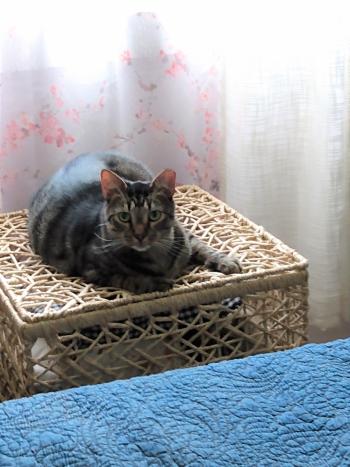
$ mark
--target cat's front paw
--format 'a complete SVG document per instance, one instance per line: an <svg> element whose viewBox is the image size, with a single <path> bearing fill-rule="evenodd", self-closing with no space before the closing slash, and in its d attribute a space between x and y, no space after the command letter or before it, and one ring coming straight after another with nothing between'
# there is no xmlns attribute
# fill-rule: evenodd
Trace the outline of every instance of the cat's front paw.
<svg viewBox="0 0 350 467"><path fill-rule="evenodd" d="M135 286L134 292L139 294L142 293L160 292L164 292L168 290L172 287L173 283L173 281L172 280L164 279L159 280L155 279L150 279L148 280L144 278L139 284Z"/></svg>
<svg viewBox="0 0 350 467"><path fill-rule="evenodd" d="M237 257L228 255L221 253L219 253L209 258L205 263L205 266L214 271L220 272L227 275L231 274L242 273L242 267Z"/></svg>
<svg viewBox="0 0 350 467"><path fill-rule="evenodd" d="M163 292L169 290L173 284L173 280L169 279L161 278L153 278L146 276L140 277L130 277L126 278L123 282L122 287L136 294L139 294L155 292Z"/></svg>
<svg viewBox="0 0 350 467"><path fill-rule="evenodd" d="M155 291L166 291L173 287L174 281L175 280L169 279L163 279L162 281L158 282L157 283L155 287Z"/></svg>

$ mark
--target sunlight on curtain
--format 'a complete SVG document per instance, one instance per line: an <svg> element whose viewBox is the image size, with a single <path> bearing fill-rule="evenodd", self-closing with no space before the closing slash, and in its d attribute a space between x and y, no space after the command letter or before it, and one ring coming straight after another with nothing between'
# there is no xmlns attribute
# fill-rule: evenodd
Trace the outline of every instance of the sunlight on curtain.
<svg viewBox="0 0 350 467"><path fill-rule="evenodd" d="M349 8L342 2L306 2L302 5L294 2L267 3L274 8L266 8L265 2L259 2L253 18L249 7L233 16L240 19L232 25L231 43L233 47L226 57L225 118L226 125L225 168L230 176L226 178L226 197L229 202L295 248L310 260L310 283L311 325L322 329L338 326L339 335L350 335L350 232L349 185L350 181L349 160L349 70L350 48Z"/></svg>
<svg viewBox="0 0 350 467"><path fill-rule="evenodd" d="M95 150L116 149L145 161L155 171L170 166L177 170L179 182L198 184L219 196L309 258L311 293L311 324L320 329L344 329L350 322L350 228L349 105L350 5L343 1L209 1L201 2L66 2L13 2L3 10L0 19L1 49L0 74L0 182L3 211L25 207L33 191L58 167L78 153Z"/></svg>

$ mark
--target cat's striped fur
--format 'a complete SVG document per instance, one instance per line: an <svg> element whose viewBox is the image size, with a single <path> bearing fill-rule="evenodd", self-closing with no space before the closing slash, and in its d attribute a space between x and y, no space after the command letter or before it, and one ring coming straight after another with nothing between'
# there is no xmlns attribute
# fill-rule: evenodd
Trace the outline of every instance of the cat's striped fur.
<svg viewBox="0 0 350 467"><path fill-rule="evenodd" d="M29 211L29 233L33 250L42 256L44 262L69 275L77 275L97 284L123 288L139 293L168 289L176 277L181 274L192 258L224 273L240 272L238 260L218 253L202 243L192 235L187 233L175 217L175 208L172 196L175 188L175 173L168 168L155 178L143 165L134 160L110 153L95 153L78 156L58 171L34 196Z"/></svg>

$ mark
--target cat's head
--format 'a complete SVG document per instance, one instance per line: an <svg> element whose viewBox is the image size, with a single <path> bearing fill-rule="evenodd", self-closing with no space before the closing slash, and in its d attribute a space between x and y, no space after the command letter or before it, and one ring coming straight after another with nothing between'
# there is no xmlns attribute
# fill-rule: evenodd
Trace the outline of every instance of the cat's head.
<svg viewBox="0 0 350 467"><path fill-rule="evenodd" d="M138 251L145 251L153 245L166 242L170 237L174 225L175 209L173 198L175 187L176 173L170 169L166 169L151 181L133 181L126 180L110 170L104 169L101 173L101 184L102 194L106 202L106 213L107 223L106 227L110 238L114 238L121 245L130 247Z"/></svg>

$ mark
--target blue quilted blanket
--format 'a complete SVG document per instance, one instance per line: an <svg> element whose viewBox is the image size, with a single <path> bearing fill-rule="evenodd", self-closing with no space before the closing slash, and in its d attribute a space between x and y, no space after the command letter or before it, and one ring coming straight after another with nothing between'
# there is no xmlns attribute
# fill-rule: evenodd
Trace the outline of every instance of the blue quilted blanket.
<svg viewBox="0 0 350 467"><path fill-rule="evenodd" d="M186 370L178 370L158 375L42 395L0 404L0 467L123 466L267 466L350 466L350 339L322 345L310 345L290 351L259 356Z"/></svg>

